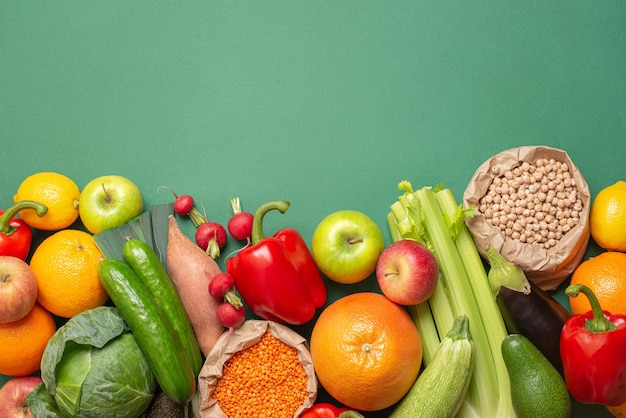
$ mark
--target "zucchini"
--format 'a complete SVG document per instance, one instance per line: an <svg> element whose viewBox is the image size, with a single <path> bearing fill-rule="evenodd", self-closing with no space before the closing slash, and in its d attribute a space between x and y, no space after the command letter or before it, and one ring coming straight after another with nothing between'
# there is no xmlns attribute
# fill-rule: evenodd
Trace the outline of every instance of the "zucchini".
<svg viewBox="0 0 626 418"><path fill-rule="evenodd" d="M190 320L175 286L165 268L152 248L144 241L137 239L128 239L124 244L122 250L123 257L151 293L156 303L170 323L181 341L185 352L190 361L193 371L197 377L203 365L203 358Z"/></svg>
<svg viewBox="0 0 626 418"><path fill-rule="evenodd" d="M474 366L474 347L469 328L469 320L467 316L462 315L456 318L451 329L440 343L429 364L418 377L413 386L392 412L390 418L412 417L433 418L453 418L463 402L468 389Z"/></svg>
<svg viewBox="0 0 626 418"><path fill-rule="evenodd" d="M196 389L196 383L195 376L190 363L182 348L181 343L167 320L162 314L146 286L139 279L129 265L119 260L108 258L99 263L98 271L99 279L112 301L119 310L131 330L144 354L159 386L166 395L174 401L183 404L190 401Z"/></svg>

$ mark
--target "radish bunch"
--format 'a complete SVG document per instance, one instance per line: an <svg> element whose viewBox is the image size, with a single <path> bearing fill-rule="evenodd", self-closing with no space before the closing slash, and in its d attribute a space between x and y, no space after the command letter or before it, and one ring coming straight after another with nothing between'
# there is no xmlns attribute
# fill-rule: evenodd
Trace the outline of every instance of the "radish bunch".
<svg viewBox="0 0 626 418"><path fill-rule="evenodd" d="M189 216L196 228L195 237L196 244L208 253L208 255L215 259L221 255L221 250L226 246L227 240L227 234L225 228L220 224L216 222L212 222L208 221L207 217L198 211L195 207L195 202L192 196L186 194L178 196L171 188L168 188L175 198L173 208L175 213L182 216Z"/></svg>
<svg viewBox="0 0 626 418"><path fill-rule="evenodd" d="M242 325L246 317L246 312L242 302L235 292L234 278L228 272L222 272L213 277L208 286L208 290L211 296L216 299L222 301L217 309L216 315L218 320L224 327L229 328L229 332Z"/></svg>

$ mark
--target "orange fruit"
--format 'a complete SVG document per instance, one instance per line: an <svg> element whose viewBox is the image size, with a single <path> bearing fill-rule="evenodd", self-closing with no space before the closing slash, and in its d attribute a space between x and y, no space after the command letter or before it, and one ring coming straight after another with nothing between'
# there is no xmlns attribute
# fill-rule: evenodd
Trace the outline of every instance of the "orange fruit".
<svg viewBox="0 0 626 418"><path fill-rule="evenodd" d="M101 284L98 275L98 265L104 259L91 234L80 230L65 229L54 233L43 241L35 250L30 261L30 265L37 281L38 291L38 302L45 308L56 315L65 318L69 318L88 309L103 305L108 299L108 295Z"/></svg>
<svg viewBox="0 0 626 418"><path fill-rule="evenodd" d="M572 274L570 284L584 284L592 290L597 297L603 310L613 313L617 313L626 314L626 253L607 251L584 261L576 268ZM591 307L587 299L583 294L576 297L570 297L569 302L573 314L583 314L589 311Z"/></svg>
<svg viewBox="0 0 626 418"><path fill-rule="evenodd" d="M608 186L600 191L593 200L590 212L590 233L595 242L601 247L607 250L626 252L626 181L619 180L612 185Z"/></svg>
<svg viewBox="0 0 626 418"><path fill-rule="evenodd" d="M310 341L310 350L314 366L320 383L333 398L349 407L363 411L377 411L390 406L400 400L410 389L418 376L422 360L422 347L420 335L410 317L404 309L381 294L370 292L361 292L348 295L337 300L324 309L314 325Z"/></svg>
<svg viewBox="0 0 626 418"><path fill-rule="evenodd" d="M17 321L0 324L0 374L11 376L22 376L29 375L40 369L40 364L43 353L48 341L56 330L56 324L52 314L36 303L29 313L23 318Z"/></svg>
<svg viewBox="0 0 626 418"><path fill-rule="evenodd" d="M54 231L67 228L78 219L79 213L78 207L79 203L80 191L75 182L65 175L53 172L41 172L32 175L23 180L13 198L14 202L29 200L35 201L46 205L48 209L45 215L40 218L33 209L27 209L20 212L20 217L30 226L37 229Z"/></svg>
<svg viewBox="0 0 626 418"><path fill-rule="evenodd" d="M606 406L607 409L613 416L618 417L626 417L626 403L616 406Z"/></svg>

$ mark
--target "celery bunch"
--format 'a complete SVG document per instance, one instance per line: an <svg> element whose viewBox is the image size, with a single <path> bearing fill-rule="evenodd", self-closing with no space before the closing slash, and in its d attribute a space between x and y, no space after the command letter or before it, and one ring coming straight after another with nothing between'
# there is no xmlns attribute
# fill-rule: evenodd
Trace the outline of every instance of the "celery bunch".
<svg viewBox="0 0 626 418"><path fill-rule="evenodd" d="M470 328L475 344L475 366L467 396L457 415L461 417L515 417L511 399L509 377L501 352L501 342L508 334L485 270L481 257L465 224L465 216L470 216L472 212L457 204L450 190L439 186L434 189L428 186L414 192L409 181L402 181L397 187L404 192L391 206L391 212L387 214L392 240L413 239L427 246L435 255L439 264L440 276L434 293L426 302L409 307L409 311L422 337L423 347L423 358L426 365L430 362L439 344L458 316L465 315L469 318Z"/></svg>

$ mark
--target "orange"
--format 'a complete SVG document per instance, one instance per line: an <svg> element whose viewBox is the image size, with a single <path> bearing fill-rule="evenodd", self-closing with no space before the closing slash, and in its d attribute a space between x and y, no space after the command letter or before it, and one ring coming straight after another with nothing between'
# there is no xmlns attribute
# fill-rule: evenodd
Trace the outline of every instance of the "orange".
<svg viewBox="0 0 626 418"><path fill-rule="evenodd" d="M377 411L390 406L400 400L410 389L418 376L422 359L422 347L420 335L407 312L381 294L370 292L361 292L348 295L337 300L324 309L314 325L310 341L310 349L314 366L320 383L333 398L349 407L363 411Z"/></svg>
<svg viewBox="0 0 626 418"><path fill-rule="evenodd" d="M11 376L22 376L29 375L40 369L40 364L43 353L48 341L56 330L56 325L53 315L36 303L29 313L23 318L17 321L0 324L0 374Z"/></svg>
<svg viewBox="0 0 626 418"><path fill-rule="evenodd" d="M32 208L20 212L20 217L30 226L37 229L53 231L60 230L68 227L78 219L79 213L78 207L80 195L80 191L76 183L67 176L53 172L41 172L32 175L23 180L13 198L15 202L26 200L32 200L46 205L48 209L45 215L40 218Z"/></svg>
<svg viewBox="0 0 626 418"><path fill-rule="evenodd" d="M626 251L626 182L621 180L601 190L594 199L591 207L590 216L590 232L592 237L597 244L604 249L623 252Z"/></svg>
<svg viewBox="0 0 626 418"><path fill-rule="evenodd" d="M606 406L607 409L613 416L618 417L626 417L626 403L616 406Z"/></svg>
<svg viewBox="0 0 626 418"><path fill-rule="evenodd" d="M592 290L597 297L603 310L613 313L617 313L626 314L626 254L620 252L606 251L584 261L573 271L570 284L584 284ZM577 314L582 314L588 312L591 308L587 298L583 295L578 295L576 298L570 297L569 300L572 313Z"/></svg>
<svg viewBox="0 0 626 418"><path fill-rule="evenodd" d="M38 302L45 308L56 315L65 318L69 318L88 309L103 305L108 299L108 295L101 284L98 275L98 265L104 259L91 234L80 230L65 229L54 233L43 241L35 250L30 261L30 265L37 281L38 291Z"/></svg>

